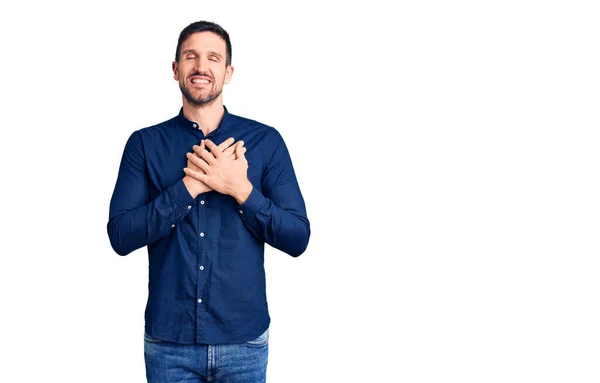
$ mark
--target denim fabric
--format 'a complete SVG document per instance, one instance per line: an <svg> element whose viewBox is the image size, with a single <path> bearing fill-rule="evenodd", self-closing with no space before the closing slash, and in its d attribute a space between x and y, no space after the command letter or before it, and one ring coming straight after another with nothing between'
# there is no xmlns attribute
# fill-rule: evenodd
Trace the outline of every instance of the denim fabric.
<svg viewBox="0 0 600 383"><path fill-rule="evenodd" d="M218 383L253 383L266 382L266 373L268 354L269 328L257 338L243 343L235 344L218 344L214 345L200 344L179 344L152 338L144 333L144 353L146 368L146 376L149 383L205 382Z"/></svg>

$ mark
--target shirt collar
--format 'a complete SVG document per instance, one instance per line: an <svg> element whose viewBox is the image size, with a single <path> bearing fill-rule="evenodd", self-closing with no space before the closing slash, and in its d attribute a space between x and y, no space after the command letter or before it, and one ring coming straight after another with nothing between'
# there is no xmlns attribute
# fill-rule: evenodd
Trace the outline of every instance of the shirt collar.
<svg viewBox="0 0 600 383"><path fill-rule="evenodd" d="M225 105L223 105L224 109L224 113L222 118L217 128L206 137L214 136L216 134L221 134L227 131L230 124L231 119L230 114L227 109ZM190 120L185 117L183 113L183 107L181 107L179 113L178 117L179 123L183 126L198 132L201 132L200 128L198 123Z"/></svg>

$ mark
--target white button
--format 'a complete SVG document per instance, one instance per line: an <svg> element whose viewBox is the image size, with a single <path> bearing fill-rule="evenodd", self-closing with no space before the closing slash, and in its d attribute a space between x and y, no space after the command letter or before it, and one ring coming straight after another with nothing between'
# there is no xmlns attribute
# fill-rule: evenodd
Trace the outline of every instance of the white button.
<svg viewBox="0 0 600 383"><path fill-rule="evenodd" d="M205 203L204 199L203 201L202 199L200 202L201 205L204 205Z"/></svg>
<svg viewBox="0 0 600 383"><path fill-rule="evenodd" d="M193 124L193 127L196 128L198 126L195 124Z"/></svg>
<svg viewBox="0 0 600 383"><path fill-rule="evenodd" d="M204 237L204 233L202 231L200 234L201 237Z"/></svg>
<svg viewBox="0 0 600 383"><path fill-rule="evenodd" d="M189 204L188 209L191 209L193 207L190 205Z"/></svg>
<svg viewBox="0 0 600 383"><path fill-rule="evenodd" d="M202 299L198 299L198 303L202 303Z"/></svg>
<svg viewBox="0 0 600 383"><path fill-rule="evenodd" d="M238 211L240 212L238 213L243 214L243 211L241 210Z"/></svg>
<svg viewBox="0 0 600 383"><path fill-rule="evenodd" d="M200 266L200 268L199 266L200 270L204 270L204 266Z"/></svg>
<svg viewBox="0 0 600 383"><path fill-rule="evenodd" d="M172 228L176 227L175 226L175 224L172 224Z"/></svg>

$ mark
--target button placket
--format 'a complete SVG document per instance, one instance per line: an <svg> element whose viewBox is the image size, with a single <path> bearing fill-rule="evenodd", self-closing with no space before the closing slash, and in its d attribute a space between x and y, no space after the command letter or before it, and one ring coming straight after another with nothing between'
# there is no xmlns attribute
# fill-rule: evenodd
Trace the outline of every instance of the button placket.
<svg viewBox="0 0 600 383"><path fill-rule="evenodd" d="M196 299L199 306L197 322L197 331L202 326L203 318L205 314L205 304L206 306L205 298L208 294L207 287L206 285L209 277L204 265L209 261L206 256L209 252L208 246L203 229L211 225L206 222L207 216L203 210L207 206L205 199L199 200L197 205L198 217L198 252L197 287L197 294Z"/></svg>

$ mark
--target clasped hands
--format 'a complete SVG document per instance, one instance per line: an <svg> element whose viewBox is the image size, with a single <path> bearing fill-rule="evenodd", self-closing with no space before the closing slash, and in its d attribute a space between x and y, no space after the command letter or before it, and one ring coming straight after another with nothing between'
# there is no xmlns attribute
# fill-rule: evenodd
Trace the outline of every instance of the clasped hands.
<svg viewBox="0 0 600 383"><path fill-rule="evenodd" d="M244 154L246 150L243 141L239 141L234 144L234 138L229 138L218 146L210 140L202 140L200 145L193 145L193 153L185 153L188 160L184 171L186 175L183 180L185 185L190 193L194 198L199 194L214 190L220 193L232 196L240 204L244 203L252 190L252 185L247 177L248 163Z"/></svg>

